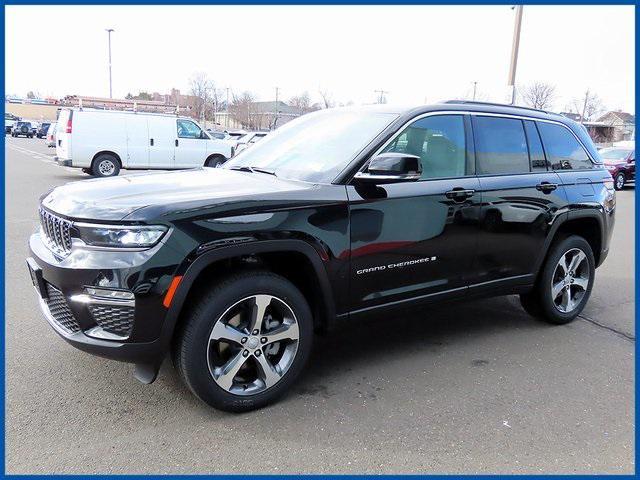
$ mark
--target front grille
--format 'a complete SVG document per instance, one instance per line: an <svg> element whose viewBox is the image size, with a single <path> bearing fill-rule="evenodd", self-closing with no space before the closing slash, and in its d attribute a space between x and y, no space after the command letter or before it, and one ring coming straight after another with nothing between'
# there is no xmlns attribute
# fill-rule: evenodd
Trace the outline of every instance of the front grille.
<svg viewBox="0 0 640 480"><path fill-rule="evenodd" d="M105 305L93 304L88 307L96 323L104 330L110 333L123 337L129 337L133 328L134 316L134 308L126 306Z"/></svg>
<svg viewBox="0 0 640 480"><path fill-rule="evenodd" d="M81 330L76 320L67 303L65 296L57 289L50 284L46 283L48 298L46 301L50 314L58 325L68 333L75 333Z"/></svg>
<svg viewBox="0 0 640 480"><path fill-rule="evenodd" d="M51 250L60 255L69 255L71 248L71 222L55 215L40 207L39 213L41 226L47 245Z"/></svg>

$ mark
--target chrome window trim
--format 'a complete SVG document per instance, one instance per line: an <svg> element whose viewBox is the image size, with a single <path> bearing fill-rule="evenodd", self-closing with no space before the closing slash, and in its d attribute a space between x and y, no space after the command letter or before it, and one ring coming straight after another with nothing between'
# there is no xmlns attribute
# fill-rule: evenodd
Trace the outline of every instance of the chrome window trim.
<svg viewBox="0 0 640 480"><path fill-rule="evenodd" d="M427 117L441 115L455 115L462 116L466 115L475 116L487 116L525 120L555 124L563 127L570 132L583 149L591 163L597 166L602 164L595 161L584 144L572 130L562 122L553 120L545 119L524 115L495 113L491 112L482 112L467 110L442 110L444 111L427 112L414 117L403 124L392 137L388 140L369 157L363 164L357 173L361 173L365 170L372 158L378 155L404 131L410 124ZM555 172L562 172L562 170L547 170ZM438 180L436 179L424 179L427 180ZM544 149L544 143L541 138L542 143ZM456 178L465 178L463 177L453 177Z"/></svg>

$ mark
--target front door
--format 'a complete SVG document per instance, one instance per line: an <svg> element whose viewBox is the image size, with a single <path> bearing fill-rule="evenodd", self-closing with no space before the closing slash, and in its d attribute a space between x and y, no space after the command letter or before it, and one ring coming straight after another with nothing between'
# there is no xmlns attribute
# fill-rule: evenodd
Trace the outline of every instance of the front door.
<svg viewBox="0 0 640 480"><path fill-rule="evenodd" d="M447 293L463 295L468 283L476 250L477 234L477 219L480 207L479 185L474 173L473 152L469 150L470 128L468 118L463 115L432 115L415 120L379 152L400 152L420 156L423 174L419 181L367 187L351 185L347 189L350 203L351 245L351 286L352 310L356 312L388 304L400 304L416 298L435 298Z"/></svg>
<svg viewBox="0 0 640 480"><path fill-rule="evenodd" d="M197 124L192 121L184 119L177 119L177 137L175 149L175 164L176 168L191 168L200 166L204 166L207 154L207 141L209 137L202 134L202 130Z"/></svg>

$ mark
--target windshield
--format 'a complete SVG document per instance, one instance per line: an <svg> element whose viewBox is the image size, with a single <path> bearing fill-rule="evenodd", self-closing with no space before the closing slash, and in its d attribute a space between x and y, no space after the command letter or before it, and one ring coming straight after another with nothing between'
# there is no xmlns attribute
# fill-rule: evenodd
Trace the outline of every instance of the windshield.
<svg viewBox="0 0 640 480"><path fill-rule="evenodd" d="M396 118L398 114L335 109L316 112L304 115L288 123L266 136L251 148L243 151L236 157L225 163L224 168L253 167L270 171L283 178L322 183L330 183L347 164Z"/></svg>
<svg viewBox="0 0 640 480"><path fill-rule="evenodd" d="M625 160L631 151L630 149L612 148L606 148L599 151L600 156L605 160L610 160L621 161Z"/></svg>

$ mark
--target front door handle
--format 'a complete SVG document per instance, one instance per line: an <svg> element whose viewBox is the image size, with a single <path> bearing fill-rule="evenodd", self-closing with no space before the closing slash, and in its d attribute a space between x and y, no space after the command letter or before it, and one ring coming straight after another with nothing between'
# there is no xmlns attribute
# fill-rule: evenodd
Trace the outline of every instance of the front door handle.
<svg viewBox="0 0 640 480"><path fill-rule="evenodd" d="M558 188L558 184L554 183L546 182L542 182L537 185L536 184L536 189L543 192L544 193L549 193L553 191Z"/></svg>
<svg viewBox="0 0 640 480"><path fill-rule="evenodd" d="M179 143L178 139L176 139L175 142L175 146L178 147Z"/></svg>
<svg viewBox="0 0 640 480"><path fill-rule="evenodd" d="M445 192L446 197L455 201L461 201L465 200L474 195L475 190L471 189L464 189L460 187L456 187L449 191Z"/></svg>
<svg viewBox="0 0 640 480"><path fill-rule="evenodd" d="M150 140L150 146L154 146L154 140L152 137Z"/></svg>

